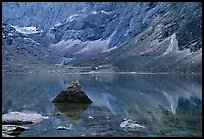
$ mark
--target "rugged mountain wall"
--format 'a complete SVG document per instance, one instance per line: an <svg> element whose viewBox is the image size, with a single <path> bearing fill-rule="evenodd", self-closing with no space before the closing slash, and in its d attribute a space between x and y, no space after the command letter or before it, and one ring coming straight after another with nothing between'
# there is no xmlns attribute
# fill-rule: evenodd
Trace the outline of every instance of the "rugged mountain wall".
<svg viewBox="0 0 204 139"><path fill-rule="evenodd" d="M58 61L56 56L52 55L50 51L43 47L38 43L30 38L27 34L24 34L17 32L15 28L7 24L2 23L2 64L5 65L19 65L38 64L43 64L41 63L48 64L53 64L57 62Z"/></svg>
<svg viewBox="0 0 204 139"><path fill-rule="evenodd" d="M69 2L71 3L57 2L3 2L2 5L2 13L3 11L2 17L4 22L15 25L20 26L36 26L36 27L44 30L48 30L53 26L64 19L71 14L73 14L77 11L83 9L83 3Z"/></svg>
<svg viewBox="0 0 204 139"><path fill-rule="evenodd" d="M34 26L43 32L37 35L32 33L29 37L44 46L52 52L70 58L76 58L66 63L77 66L91 66L110 65L121 71L149 71L153 72L160 71L180 71L184 72L201 71L202 66L202 7L201 3L191 2L96 2L42 3L9 3L5 2L3 4L3 23L11 24L17 26L23 27L28 26Z"/></svg>

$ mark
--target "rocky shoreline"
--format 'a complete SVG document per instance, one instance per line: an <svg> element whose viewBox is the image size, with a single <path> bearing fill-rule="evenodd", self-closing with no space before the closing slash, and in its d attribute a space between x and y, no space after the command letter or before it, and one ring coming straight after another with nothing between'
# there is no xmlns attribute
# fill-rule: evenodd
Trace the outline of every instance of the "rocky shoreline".
<svg viewBox="0 0 204 139"><path fill-rule="evenodd" d="M23 131L31 129L28 126L31 124L37 123L42 121L48 118L48 117L43 116L39 114L32 113L16 112L8 112L10 113L3 114L2 117L2 137L18 137Z"/></svg>

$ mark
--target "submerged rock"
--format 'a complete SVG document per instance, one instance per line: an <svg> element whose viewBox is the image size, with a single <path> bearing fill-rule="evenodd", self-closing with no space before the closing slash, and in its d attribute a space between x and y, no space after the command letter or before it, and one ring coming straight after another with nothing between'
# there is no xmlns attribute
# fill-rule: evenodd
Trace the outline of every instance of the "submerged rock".
<svg viewBox="0 0 204 139"><path fill-rule="evenodd" d="M65 90L61 91L52 102L63 103L93 103L93 102L84 92L81 88L81 87L78 80L74 79L76 80L71 81L71 86L70 86Z"/></svg>
<svg viewBox="0 0 204 139"><path fill-rule="evenodd" d="M126 131L136 131L142 128L146 128L145 127L137 123L137 121L134 121L130 119L124 119L124 120L120 125L120 127Z"/></svg>

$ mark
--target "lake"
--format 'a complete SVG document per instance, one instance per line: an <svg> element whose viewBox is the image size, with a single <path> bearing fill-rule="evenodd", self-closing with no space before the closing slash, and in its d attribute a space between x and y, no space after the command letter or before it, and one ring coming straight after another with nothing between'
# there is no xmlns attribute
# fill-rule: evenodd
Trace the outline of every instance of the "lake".
<svg viewBox="0 0 204 139"><path fill-rule="evenodd" d="M37 113L50 117L41 122L29 125L30 129L25 131L20 134L20 137L51 137L82 136L168 136L202 136L202 75L186 75L150 74L109 74L111 73L90 74L7 74L2 73L2 114L13 111ZM72 79L78 79L84 92L93 100L93 103L89 105L72 104L60 105L56 105L51 102L57 95L62 90L68 87ZM127 132L120 127L120 123L127 117L136 121L146 127L137 131ZM65 126L70 128L70 130L55 130L59 126ZM90 115L93 119L89 119Z"/></svg>

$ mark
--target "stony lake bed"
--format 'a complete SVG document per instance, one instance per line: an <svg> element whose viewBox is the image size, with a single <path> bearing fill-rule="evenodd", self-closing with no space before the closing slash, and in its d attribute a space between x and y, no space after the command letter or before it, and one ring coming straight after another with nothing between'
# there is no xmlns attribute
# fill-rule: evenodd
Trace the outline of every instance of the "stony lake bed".
<svg viewBox="0 0 204 139"><path fill-rule="evenodd" d="M3 73L2 104L2 117L11 112L21 113L41 116L46 118L38 122L26 125L27 129L21 132L18 136L21 137L29 137L33 136L38 137L51 137L84 136L170 136L181 136L185 137L202 136L202 75L155 74L113 74L109 73L87 74L66 74L62 73L56 74L13 74ZM94 102L90 104L54 104L52 101L60 91L66 88L73 79L78 79L85 94ZM130 122L134 122L144 127L136 130L127 130L121 127L128 118Z"/></svg>

